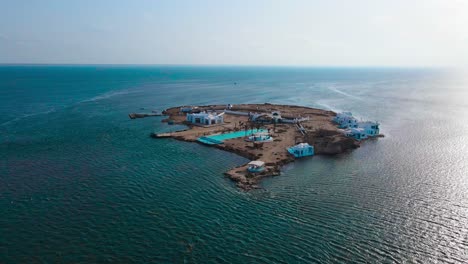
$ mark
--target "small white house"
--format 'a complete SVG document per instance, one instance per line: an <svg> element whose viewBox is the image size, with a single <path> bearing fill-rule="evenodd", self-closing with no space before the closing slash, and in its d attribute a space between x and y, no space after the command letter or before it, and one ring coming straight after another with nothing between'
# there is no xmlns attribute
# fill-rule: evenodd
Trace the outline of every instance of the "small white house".
<svg viewBox="0 0 468 264"><path fill-rule="evenodd" d="M277 123L281 121L282 117L281 116L281 112L279 111L273 111L271 114L272 119Z"/></svg>
<svg viewBox="0 0 468 264"><path fill-rule="evenodd" d="M338 113L337 116L334 117L333 121L337 123L338 123L340 128L356 128L358 127L358 123L359 121L354 117L353 117L351 112L344 112L342 113Z"/></svg>
<svg viewBox="0 0 468 264"><path fill-rule="evenodd" d="M341 128L356 128L360 126L358 124L359 122L356 118L352 117L347 117L349 118L344 118L342 123L340 125Z"/></svg>
<svg viewBox="0 0 468 264"><path fill-rule="evenodd" d="M368 136L374 136L379 135L379 125L381 125L377 122L367 121L363 122L359 122L358 124L358 128L362 128Z"/></svg>
<svg viewBox="0 0 468 264"><path fill-rule="evenodd" d="M199 107L185 106L180 108L180 112L184 113L188 113L192 112L192 111L197 109Z"/></svg>
<svg viewBox="0 0 468 264"><path fill-rule="evenodd" d="M308 156L313 156L314 154L314 147L310 145L307 143L300 143L287 149L290 154L297 158Z"/></svg>
<svg viewBox="0 0 468 264"><path fill-rule="evenodd" d="M338 123L340 128L348 129L343 132L347 135L355 138L359 140L369 137L377 136L380 133L379 128L380 123L369 121L359 121L354 117L353 117L351 112L344 112L339 114L332 120L337 123Z"/></svg>
<svg viewBox="0 0 468 264"><path fill-rule="evenodd" d="M265 162L258 160L254 161L252 161L248 163L248 167L247 170L252 173L256 173L261 172L265 170Z"/></svg>
<svg viewBox="0 0 468 264"><path fill-rule="evenodd" d="M352 137L358 140L366 139L367 137L367 135L364 129L362 128L351 128L344 131L345 135L349 137Z"/></svg>
<svg viewBox="0 0 468 264"><path fill-rule="evenodd" d="M343 122L341 121L346 118L352 117L352 113L350 112L340 112L342 113L338 113L333 119L333 121L339 124Z"/></svg>
<svg viewBox="0 0 468 264"><path fill-rule="evenodd" d="M191 113L187 114L186 118L186 122L187 121L193 124L207 125L211 125L220 124L224 123L224 112L219 114L214 113L216 112L210 112L210 113L203 111L205 112L195 113Z"/></svg>

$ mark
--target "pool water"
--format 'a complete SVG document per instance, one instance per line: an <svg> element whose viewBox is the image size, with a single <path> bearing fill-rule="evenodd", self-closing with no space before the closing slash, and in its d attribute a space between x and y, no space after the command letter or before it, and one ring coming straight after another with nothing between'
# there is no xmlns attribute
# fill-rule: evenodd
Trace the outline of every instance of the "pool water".
<svg viewBox="0 0 468 264"><path fill-rule="evenodd" d="M249 130L245 130L228 133L223 134L219 134L208 136L201 137L197 140L203 143L211 145L216 144L221 144L225 140L242 137L248 135L259 132L267 132L267 130L263 129L253 129Z"/></svg>

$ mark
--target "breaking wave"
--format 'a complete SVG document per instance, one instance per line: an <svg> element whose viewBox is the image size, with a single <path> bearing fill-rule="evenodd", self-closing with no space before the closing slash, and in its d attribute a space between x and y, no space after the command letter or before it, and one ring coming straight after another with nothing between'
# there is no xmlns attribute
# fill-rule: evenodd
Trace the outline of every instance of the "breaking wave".
<svg viewBox="0 0 468 264"><path fill-rule="evenodd" d="M56 107L52 107L51 109L44 111L27 114L24 114L20 116L5 122L1 124L0 125L1 126L7 126L7 125L15 123L23 119L35 116L49 114L57 111Z"/></svg>
<svg viewBox="0 0 468 264"><path fill-rule="evenodd" d="M342 91L338 89L334 86L327 86L327 90L328 88L329 90L344 96L358 100L363 101L363 99L357 96L352 95L348 93Z"/></svg>
<svg viewBox="0 0 468 264"><path fill-rule="evenodd" d="M126 90L113 91L104 93L105 94L98 95L88 99L83 100L78 103L81 103L94 102L102 100L109 99L109 98L121 95L125 95L130 94L138 92L134 90L130 90L126 89Z"/></svg>
<svg viewBox="0 0 468 264"><path fill-rule="evenodd" d="M80 102L69 104L71 105L59 106L54 106L50 107L50 109L43 111L24 114L21 114L21 115L17 117L7 121L0 124L0 126L7 126L28 118L40 115L44 115L56 112L63 109L81 104L81 103L85 103L94 102L111 98L117 96L130 94L138 92L134 90L130 90L126 89L127 90L122 90L103 93L103 94L95 96L91 98L79 101Z"/></svg>

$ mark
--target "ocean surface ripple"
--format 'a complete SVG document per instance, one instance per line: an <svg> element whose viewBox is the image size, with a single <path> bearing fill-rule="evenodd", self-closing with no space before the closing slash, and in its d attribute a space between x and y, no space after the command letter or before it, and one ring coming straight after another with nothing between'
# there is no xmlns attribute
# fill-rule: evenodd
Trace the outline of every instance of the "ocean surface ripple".
<svg viewBox="0 0 468 264"><path fill-rule="evenodd" d="M90 66L0 66L0 211L0 263L33 263L37 262L86 263L92 262L195 263L464 263L468 260L468 120L467 111L468 81L455 73L440 70L416 69L371 69L248 67ZM150 132L165 132L181 128L161 123L161 117L129 120L127 114L131 112L161 110L174 105L265 102L291 104L350 111L360 118L380 121L385 138L369 141L353 152L333 157L317 156L287 165L280 176L266 179L259 190L243 192L222 175L226 170L246 162L242 157L198 144L167 140L154 140L148 136Z"/></svg>

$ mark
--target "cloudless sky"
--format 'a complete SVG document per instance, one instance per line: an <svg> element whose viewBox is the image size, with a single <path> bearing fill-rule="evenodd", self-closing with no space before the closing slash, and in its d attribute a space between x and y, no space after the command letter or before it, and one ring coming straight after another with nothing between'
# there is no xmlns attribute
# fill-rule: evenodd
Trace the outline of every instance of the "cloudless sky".
<svg viewBox="0 0 468 264"><path fill-rule="evenodd" d="M206 64L275 65L346 66L435 66L468 67L468 0L282 0L229 0L81 0L77 1L55 0L0 0L0 63L66 63L99 64Z"/></svg>

